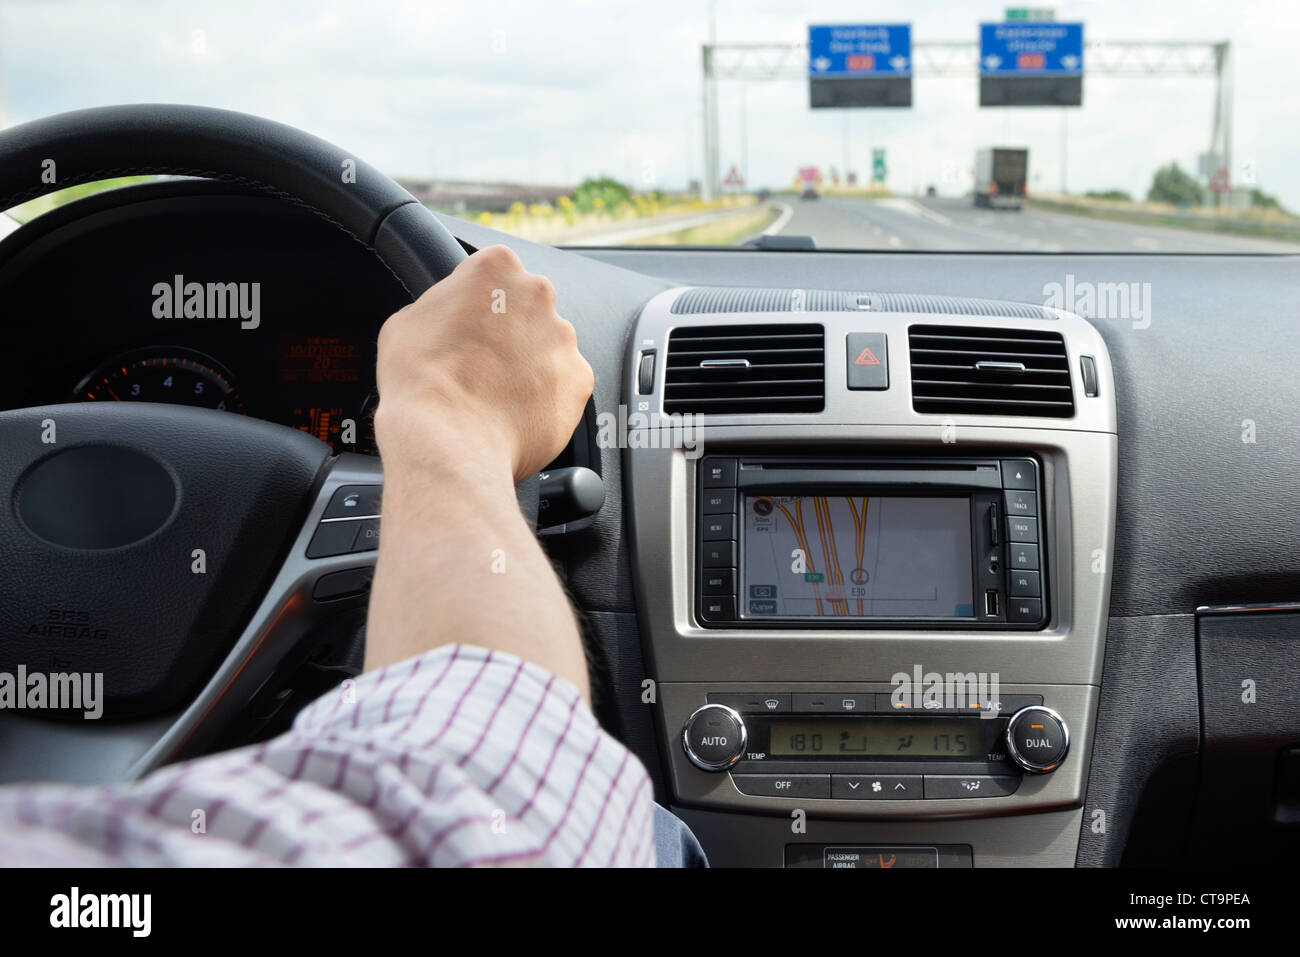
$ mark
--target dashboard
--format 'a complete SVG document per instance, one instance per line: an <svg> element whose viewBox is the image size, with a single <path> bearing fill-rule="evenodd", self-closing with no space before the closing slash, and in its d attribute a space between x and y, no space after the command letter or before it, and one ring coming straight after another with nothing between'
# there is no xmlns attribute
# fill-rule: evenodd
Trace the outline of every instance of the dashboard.
<svg viewBox="0 0 1300 957"><path fill-rule="evenodd" d="M715 863L800 868L891 855L919 866L1076 865L1267 862L1293 852L1300 794L1286 791L1300 765L1300 658L1288 652L1300 627L1300 523L1294 506L1300 381L1292 374L1298 333L1276 305L1295 300L1296 257L944 254L624 249L559 251L444 217L464 246L511 245L529 269L549 275L595 374L594 415L702 416L695 447L656 445L649 425L592 450L608 495L588 526L544 541L582 615L598 717L650 770L658 799L690 824ZM0 290L15 358L0 379L0 409L70 401L167 397L265 419L315 434L338 452L367 449L377 328L407 297L369 250L297 207L231 185L179 180L98 195L43 216L25 229L24 246L0 241ZM945 413L930 351L972 330L1057 363L1016 415L985 406ZM1151 282L1155 306L1147 326L1042 310L1044 287L1067 279ZM932 673L997 677L1000 686L900 713L895 676ZM736 348L769 337L815 355L816 375L736 376ZM707 406L738 381L776 385L728 411ZM208 317L208 282L236 282L225 320ZM186 315L188 282L202 284L203 315ZM807 812L808 833L791 838L791 811ZM1247 678L1265 693L1249 708L1240 699Z"/></svg>

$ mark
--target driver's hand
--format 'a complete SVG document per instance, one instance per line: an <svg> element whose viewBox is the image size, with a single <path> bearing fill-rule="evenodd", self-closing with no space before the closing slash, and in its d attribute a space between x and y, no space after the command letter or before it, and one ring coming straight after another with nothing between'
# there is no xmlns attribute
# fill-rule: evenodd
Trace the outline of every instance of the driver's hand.
<svg viewBox="0 0 1300 957"><path fill-rule="evenodd" d="M547 278L526 272L514 251L498 245L475 253L417 300L388 319L379 334L377 376L380 399L375 418L376 437L386 468L446 466L448 455L507 468L516 482L540 470L564 448L578 423L593 386L593 371L578 350L574 327L556 313L555 290Z"/></svg>

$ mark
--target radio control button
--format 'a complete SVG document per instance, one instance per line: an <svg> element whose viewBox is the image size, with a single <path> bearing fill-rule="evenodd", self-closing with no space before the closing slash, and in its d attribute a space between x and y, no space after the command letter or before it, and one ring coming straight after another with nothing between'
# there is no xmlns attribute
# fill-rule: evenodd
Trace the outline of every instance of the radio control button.
<svg viewBox="0 0 1300 957"><path fill-rule="evenodd" d="M725 458L710 458L705 461L702 472L702 483L705 488L720 487L734 487L736 483L737 464L735 459Z"/></svg>
<svg viewBox="0 0 1300 957"><path fill-rule="evenodd" d="M736 496L736 489L711 488L702 491L701 496L704 514L733 514L735 510Z"/></svg>
<svg viewBox="0 0 1300 957"><path fill-rule="evenodd" d="M735 539L735 514L726 515L704 515L702 522L702 536L704 541L723 541Z"/></svg>
<svg viewBox="0 0 1300 957"><path fill-rule="evenodd" d="M823 693L793 693L793 711L800 712L872 713L875 709L875 693L848 693L827 692Z"/></svg>
<svg viewBox="0 0 1300 957"><path fill-rule="evenodd" d="M736 563L736 542L719 540L701 543L701 563L703 567L734 567Z"/></svg>
<svg viewBox="0 0 1300 957"><path fill-rule="evenodd" d="M848 800L888 800L921 799L923 788L921 775L884 775L832 774L831 779L831 797L835 799Z"/></svg>
<svg viewBox="0 0 1300 957"><path fill-rule="evenodd" d="M790 694L786 693L756 692L732 692L716 693L710 692L707 697L708 702L725 705L742 714L753 713L770 713L789 712L791 708Z"/></svg>
<svg viewBox="0 0 1300 957"><path fill-rule="evenodd" d="M1038 622L1042 616L1042 604L1040 598L1008 598L1007 603L1007 621L1012 623L1031 622Z"/></svg>
<svg viewBox="0 0 1300 957"><path fill-rule="evenodd" d="M1011 569L1038 570L1039 566L1038 550L1035 544L1014 544L1009 544L1008 555L1008 561Z"/></svg>
<svg viewBox="0 0 1300 957"><path fill-rule="evenodd" d="M1036 470L1033 462L1026 460L1002 460L1001 465L1002 484L1004 489L1014 489L1031 490L1036 488Z"/></svg>
<svg viewBox="0 0 1300 957"><path fill-rule="evenodd" d="M1013 597L1037 597L1041 594L1039 573L1035 571L1022 571L1014 569L1008 573L1009 595Z"/></svg>
<svg viewBox="0 0 1300 957"><path fill-rule="evenodd" d="M791 775L745 774L732 773L732 779L738 790L747 795L770 797L813 798L826 799L831 797L831 776L827 774L795 774Z"/></svg>
<svg viewBox="0 0 1300 957"><path fill-rule="evenodd" d="M734 596L735 590L735 570L728 568L704 568L701 573L701 593L706 596Z"/></svg>
<svg viewBox="0 0 1300 957"><path fill-rule="evenodd" d="M740 715L725 705L709 703L693 712L684 725L682 735L683 748L689 760L703 771L723 771L733 765L743 756L747 742L747 729Z"/></svg>
<svg viewBox="0 0 1300 957"><path fill-rule="evenodd" d="M334 492L321 518L353 518L379 515L381 510L380 504L383 487L379 485L344 485Z"/></svg>
<svg viewBox="0 0 1300 957"><path fill-rule="evenodd" d="M1009 516L1017 516L1036 517L1036 494L1032 491L1005 491L1004 495L1006 511Z"/></svg>
<svg viewBox="0 0 1300 957"><path fill-rule="evenodd" d="M1006 731L1005 738L1008 754L1015 763L1025 770L1034 773L1046 773L1056 769L1065 758L1069 747L1068 729L1062 717L1052 709L1042 706L1032 706L1020 710L1011 718Z"/></svg>
<svg viewBox="0 0 1300 957"><path fill-rule="evenodd" d="M708 622L736 622L736 603L734 597L712 597L706 596L701 598L700 605L702 619Z"/></svg>
<svg viewBox="0 0 1300 957"><path fill-rule="evenodd" d="M1036 518L1009 516L1007 520L1008 538L1010 542L1027 543L1038 543L1038 523Z"/></svg>
<svg viewBox="0 0 1300 957"><path fill-rule="evenodd" d="M1018 790L1022 779L1018 776L1008 775L971 775L967 776L953 775L928 775L924 775L924 798L929 799L955 799L1001 797L1013 794Z"/></svg>

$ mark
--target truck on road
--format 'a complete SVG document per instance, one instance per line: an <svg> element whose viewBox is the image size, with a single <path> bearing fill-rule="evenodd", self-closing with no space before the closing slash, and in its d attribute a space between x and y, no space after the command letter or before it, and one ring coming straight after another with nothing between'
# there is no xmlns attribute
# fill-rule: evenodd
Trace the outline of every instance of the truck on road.
<svg viewBox="0 0 1300 957"><path fill-rule="evenodd" d="M976 206L1020 209L1026 192L1028 156L1028 148L986 148L977 150L974 171L974 202Z"/></svg>

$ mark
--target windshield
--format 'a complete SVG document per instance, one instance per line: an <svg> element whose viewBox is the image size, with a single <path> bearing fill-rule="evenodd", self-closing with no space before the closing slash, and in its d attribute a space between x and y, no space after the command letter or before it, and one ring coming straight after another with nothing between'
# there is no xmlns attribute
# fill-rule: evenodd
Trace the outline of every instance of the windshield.
<svg viewBox="0 0 1300 957"><path fill-rule="evenodd" d="M432 208L544 243L581 246L684 245L1019 252L1293 252L1299 250L1300 75L1294 60L1295 8L1283 3L1084 2L1024 7L939 0L864 4L826 0L662 0L652 5L584 0L440 2L81 2L0 0L0 122L15 123L76 108L128 102L180 102L238 109L290 123L357 152Z"/></svg>

